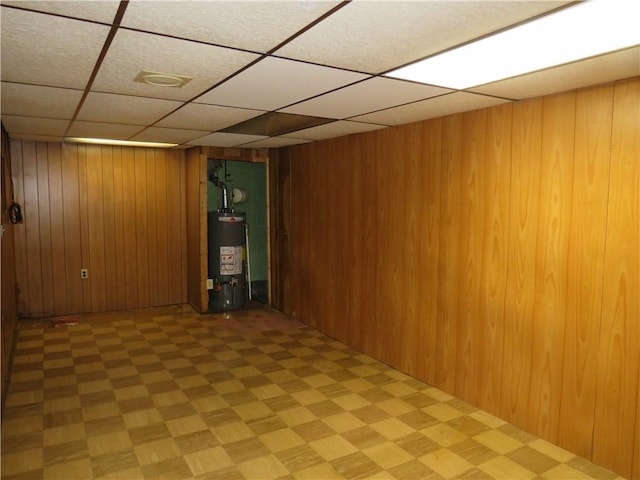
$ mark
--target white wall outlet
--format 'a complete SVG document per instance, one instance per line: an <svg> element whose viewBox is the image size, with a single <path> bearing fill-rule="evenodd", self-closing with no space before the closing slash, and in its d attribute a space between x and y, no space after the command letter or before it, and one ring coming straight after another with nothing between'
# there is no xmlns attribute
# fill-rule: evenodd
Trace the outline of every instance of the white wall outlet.
<svg viewBox="0 0 640 480"><path fill-rule="evenodd" d="M214 288L213 281L213 279L207 279L207 289L210 290Z"/></svg>
<svg viewBox="0 0 640 480"><path fill-rule="evenodd" d="M81 269L81 278L84 279L88 279L88 269Z"/></svg>

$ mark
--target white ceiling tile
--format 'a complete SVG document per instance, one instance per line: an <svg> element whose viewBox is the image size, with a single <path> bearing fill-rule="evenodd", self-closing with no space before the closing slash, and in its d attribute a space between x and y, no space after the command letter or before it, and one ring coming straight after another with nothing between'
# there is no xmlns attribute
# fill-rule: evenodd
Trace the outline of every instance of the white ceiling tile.
<svg viewBox="0 0 640 480"><path fill-rule="evenodd" d="M337 13L327 18L275 52L281 56L370 73L381 73L497 30L557 7L568 1L352 1Z"/></svg>
<svg viewBox="0 0 640 480"><path fill-rule="evenodd" d="M391 79L376 77L303 102L281 110L282 112L315 116L321 117L342 119L378 110L443 94L452 90L443 88Z"/></svg>
<svg viewBox="0 0 640 480"><path fill-rule="evenodd" d="M207 131L191 130L150 127L145 130L134 137L130 140L166 143L175 143L182 144L207 135L211 132Z"/></svg>
<svg viewBox="0 0 640 480"><path fill-rule="evenodd" d="M198 102L270 110L274 110L345 85L365 79L367 75L358 73L272 57L268 57L260 61L216 88L195 100Z"/></svg>
<svg viewBox="0 0 640 480"><path fill-rule="evenodd" d="M384 128L387 126L351 121L338 121L290 133L286 136L303 139L314 140L320 140L330 138L343 136L356 133L361 133Z"/></svg>
<svg viewBox="0 0 640 480"><path fill-rule="evenodd" d="M95 122L75 121L69 130L67 136L70 137L96 138L100 138L122 140L127 140L143 129L143 126L115 124Z"/></svg>
<svg viewBox="0 0 640 480"><path fill-rule="evenodd" d="M260 55L205 44L144 33L130 31L119 29L101 67L92 88L99 91L178 100L187 100L193 98L253 61ZM148 85L133 81L141 70L185 76L193 78L187 84L180 88Z"/></svg>
<svg viewBox="0 0 640 480"><path fill-rule="evenodd" d="M42 0L32 1L27 0L11 1L3 0L2 5L12 5L41 12L45 12L77 18L106 23L112 23L118 8L120 4L120 0L109 0L89 1L67 0L46 1Z"/></svg>
<svg viewBox="0 0 640 480"><path fill-rule="evenodd" d="M51 119L47 119L9 115L2 113L2 122L7 130L12 134L27 134L51 136L63 136L69 123L69 120Z"/></svg>
<svg viewBox="0 0 640 480"><path fill-rule="evenodd" d="M234 108L201 104L187 104L182 108L156 124L157 127L163 127L213 131L222 129L260 115L264 113L263 111Z"/></svg>
<svg viewBox="0 0 640 480"><path fill-rule="evenodd" d="M449 94L426 100L373 113L356 117L353 120L374 122L387 125L398 125L468 111L484 108L504 103L508 103L508 100L480 95L464 92L455 92Z"/></svg>
<svg viewBox="0 0 640 480"><path fill-rule="evenodd" d="M2 82L2 93L1 97L2 113L27 116L37 116L49 118L71 119L82 96L82 91L76 90L41 86Z"/></svg>
<svg viewBox="0 0 640 480"><path fill-rule="evenodd" d="M279 148L306 143L310 143L312 140L299 139L295 138L277 137L270 137L272 138L267 138L253 142L241 145L238 146L241 148Z"/></svg>
<svg viewBox="0 0 640 480"><path fill-rule="evenodd" d="M81 120L110 123L120 123L132 125L145 125L154 122L183 104L182 102L112 94L92 92L88 94L77 118Z"/></svg>
<svg viewBox="0 0 640 480"><path fill-rule="evenodd" d="M333 1L208 1L144 1L134 0L129 3L122 22L122 26L237 48L260 52L267 52L341 2Z"/></svg>
<svg viewBox="0 0 640 480"><path fill-rule="evenodd" d="M216 132L193 140L187 143L191 145L203 146L234 147L255 141L268 138L264 136L240 134L224 133Z"/></svg>
<svg viewBox="0 0 640 480"><path fill-rule="evenodd" d="M640 46L557 67L552 68L470 89L471 91L515 99L521 99L547 95L560 92L637 76L640 76Z"/></svg>
<svg viewBox="0 0 640 480"><path fill-rule="evenodd" d="M3 81L7 81L73 88L85 88L109 31L109 27L93 23L7 8L3 8L1 18L2 41L1 46L1 72Z"/></svg>

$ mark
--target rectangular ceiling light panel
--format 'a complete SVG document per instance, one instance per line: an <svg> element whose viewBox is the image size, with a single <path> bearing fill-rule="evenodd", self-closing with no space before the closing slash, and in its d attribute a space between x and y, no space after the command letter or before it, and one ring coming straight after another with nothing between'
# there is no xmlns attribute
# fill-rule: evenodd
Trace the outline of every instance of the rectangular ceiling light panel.
<svg viewBox="0 0 640 480"><path fill-rule="evenodd" d="M590 0L573 6L513 28L395 70L385 75L397 78L458 89L463 89L595 56L640 44L640 29L637 22L640 17L640 3L636 0Z"/></svg>

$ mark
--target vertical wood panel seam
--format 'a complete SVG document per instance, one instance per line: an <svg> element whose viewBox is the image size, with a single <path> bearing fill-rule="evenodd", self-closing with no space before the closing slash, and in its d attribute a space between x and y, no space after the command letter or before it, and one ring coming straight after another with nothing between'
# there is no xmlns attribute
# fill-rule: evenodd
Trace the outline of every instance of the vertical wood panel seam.
<svg viewBox="0 0 640 480"><path fill-rule="evenodd" d="M604 298L606 270L604 267L606 264L608 236L609 231L610 209L611 183L611 169L612 151L614 139L615 97L616 91L614 87L611 97L611 112L609 150L608 160L609 164L607 181L606 216L603 248L604 252L602 258L602 277L600 294L602 298L601 304L599 321L600 325L599 334L597 337L597 347L595 351L599 354L600 348L600 338L602 338L603 332L604 306L605 303ZM598 404L596 396L593 407L593 424L591 440L590 458L594 458L595 438L595 434L596 430L595 426L596 412ZM598 383L596 383L596 395L598 391Z"/></svg>

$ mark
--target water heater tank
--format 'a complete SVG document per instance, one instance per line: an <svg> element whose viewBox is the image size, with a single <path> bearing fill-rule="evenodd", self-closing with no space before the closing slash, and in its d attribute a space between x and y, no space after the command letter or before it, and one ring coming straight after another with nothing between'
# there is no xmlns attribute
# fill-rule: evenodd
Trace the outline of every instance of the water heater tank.
<svg viewBox="0 0 640 480"><path fill-rule="evenodd" d="M241 212L229 212L216 211L208 213L208 277L213 279L213 289L209 289L209 311L220 312L237 309L246 306L248 296L247 273L247 258L245 230L246 215Z"/></svg>

